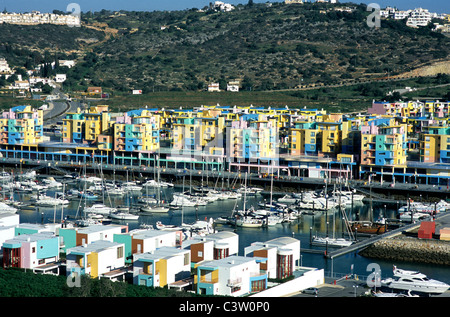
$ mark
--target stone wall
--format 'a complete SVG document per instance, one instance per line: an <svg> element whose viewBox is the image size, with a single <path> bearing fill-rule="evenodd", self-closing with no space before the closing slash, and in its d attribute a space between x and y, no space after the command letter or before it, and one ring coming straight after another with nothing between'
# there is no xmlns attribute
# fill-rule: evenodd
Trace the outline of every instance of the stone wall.
<svg viewBox="0 0 450 317"><path fill-rule="evenodd" d="M430 240L420 239L412 237L399 236L394 238L386 239L377 242L365 249L359 252L359 254L365 257L397 261L417 262L444 265L450 265L450 241Z"/></svg>

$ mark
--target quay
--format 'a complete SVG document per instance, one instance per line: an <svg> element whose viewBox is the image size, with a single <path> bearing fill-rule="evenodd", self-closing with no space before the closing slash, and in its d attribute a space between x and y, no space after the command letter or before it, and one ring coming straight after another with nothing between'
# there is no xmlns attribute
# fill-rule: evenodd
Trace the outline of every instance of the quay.
<svg viewBox="0 0 450 317"><path fill-rule="evenodd" d="M405 232L411 231L420 227L420 222L418 222L405 225L400 227L396 229L391 230L385 233L378 235L372 237L355 243L350 246L340 249L334 250L330 252L324 252L325 257L332 259L343 255L352 252L364 249L380 240L391 238L402 234ZM441 212L436 215L435 221L441 224L450 224L450 213L446 212Z"/></svg>
<svg viewBox="0 0 450 317"><path fill-rule="evenodd" d="M124 178L128 176L132 178L153 178L159 170L161 179L170 181L175 184L182 184L184 179L187 185L189 181L201 182L207 185L217 183L240 185L244 183L246 172L238 171L194 169L186 169L162 167L108 164L90 163L82 164L75 162L55 161L11 158L3 157L0 162L4 170L13 169L16 175L31 170L43 170L45 174L61 175L75 173L81 175L85 169L87 175L97 175L101 172L105 177L115 176ZM348 186L366 195L366 201L371 198L374 202L393 203L404 203L409 198L420 199L426 201L432 198L450 200L450 190L448 186L439 186L435 185L381 182L371 182L355 179L348 179ZM265 190L261 194L269 194L273 185L273 195L283 195L290 192L300 192L304 190L321 189L325 186L325 178L302 177L282 175L273 177L254 173L247 173L247 182L251 186L261 187ZM340 185L339 179L328 179L329 188Z"/></svg>

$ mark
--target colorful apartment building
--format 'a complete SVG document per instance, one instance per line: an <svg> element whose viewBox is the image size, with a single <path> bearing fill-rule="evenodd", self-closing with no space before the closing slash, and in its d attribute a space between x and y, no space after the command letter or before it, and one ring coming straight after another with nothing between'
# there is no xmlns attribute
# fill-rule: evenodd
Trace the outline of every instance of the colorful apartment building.
<svg viewBox="0 0 450 317"><path fill-rule="evenodd" d="M43 111L38 109L34 109L30 106L19 106L11 108L8 112L3 112L0 122L0 144L21 145L35 145L43 141Z"/></svg>
<svg viewBox="0 0 450 317"><path fill-rule="evenodd" d="M34 110L29 106L15 107L3 113L0 119L0 154L5 158L20 159L21 163L30 160L71 163L89 163L93 162L112 163L128 166L150 167L159 165L163 168L221 171L247 171L251 173L262 173L286 171L290 175L310 177L337 177L344 171L357 178L364 178L370 173L375 173L377 178L386 175L398 176L399 181L420 174L425 182L436 182L443 174L427 168L419 168L416 163L447 163L449 159L447 145L449 101L412 101L384 102L374 101L366 114L355 115L332 113L316 109L302 109L225 106L214 105L188 109L165 110L161 109L139 109L116 115L109 112L108 106L97 106L67 114L64 120L61 142L44 141L42 131L42 110Z"/></svg>
<svg viewBox="0 0 450 317"><path fill-rule="evenodd" d="M242 116L239 121L232 121L231 127L227 128L227 159L229 160L230 168L233 166L246 166L249 170L253 167L260 172L267 172L270 165L279 160L279 131L274 119L263 117L257 114Z"/></svg>
<svg viewBox="0 0 450 317"><path fill-rule="evenodd" d="M84 137L84 114L79 107L76 112L72 113L67 113L65 117L62 121L63 121L62 136L62 141L65 143L83 143Z"/></svg>
<svg viewBox="0 0 450 317"><path fill-rule="evenodd" d="M321 138L316 122L306 121L296 121L293 127L289 129L289 149L291 155L297 155L316 156L318 153L318 143L320 147L320 142Z"/></svg>
<svg viewBox="0 0 450 317"><path fill-rule="evenodd" d="M439 121L432 125L426 127L420 137L420 161L427 163L450 163L450 126L447 125L447 121Z"/></svg>

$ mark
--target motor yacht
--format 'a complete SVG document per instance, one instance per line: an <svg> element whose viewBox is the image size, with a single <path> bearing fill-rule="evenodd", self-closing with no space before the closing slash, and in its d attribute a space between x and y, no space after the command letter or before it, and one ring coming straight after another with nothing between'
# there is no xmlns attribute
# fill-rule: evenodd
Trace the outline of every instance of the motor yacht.
<svg viewBox="0 0 450 317"><path fill-rule="evenodd" d="M101 204L94 204L92 205L93 206L87 207L83 210L87 213L104 214L108 214L116 212L116 208L105 206L107 205Z"/></svg>
<svg viewBox="0 0 450 317"><path fill-rule="evenodd" d="M381 285L390 288L395 289L412 291L424 293L437 294L441 294L445 292L450 286L443 282L432 279L429 279L426 275L421 273L417 271L398 269L395 265L393 271L394 277L392 278L388 278L381 281Z"/></svg>

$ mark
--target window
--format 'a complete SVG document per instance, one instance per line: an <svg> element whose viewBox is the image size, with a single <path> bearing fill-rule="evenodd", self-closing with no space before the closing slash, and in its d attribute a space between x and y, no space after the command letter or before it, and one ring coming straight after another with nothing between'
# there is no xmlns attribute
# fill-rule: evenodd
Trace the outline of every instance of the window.
<svg viewBox="0 0 450 317"><path fill-rule="evenodd" d="M123 247L119 247L118 249L117 247L117 258L119 259L123 257Z"/></svg>
<svg viewBox="0 0 450 317"><path fill-rule="evenodd" d="M266 289L266 284L265 280L259 280L255 281L252 281L251 286L251 292L259 292Z"/></svg>

